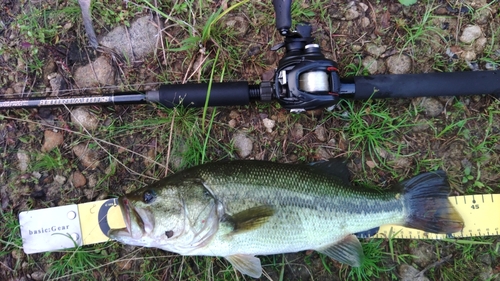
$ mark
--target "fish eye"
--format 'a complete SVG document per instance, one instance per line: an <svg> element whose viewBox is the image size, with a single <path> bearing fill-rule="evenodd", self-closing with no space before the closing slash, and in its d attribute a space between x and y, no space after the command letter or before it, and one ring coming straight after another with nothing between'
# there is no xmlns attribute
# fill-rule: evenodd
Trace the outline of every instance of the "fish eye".
<svg viewBox="0 0 500 281"><path fill-rule="evenodd" d="M155 191L151 190L148 190L143 193L143 199L144 203L149 204L153 202L156 198L157 196Z"/></svg>

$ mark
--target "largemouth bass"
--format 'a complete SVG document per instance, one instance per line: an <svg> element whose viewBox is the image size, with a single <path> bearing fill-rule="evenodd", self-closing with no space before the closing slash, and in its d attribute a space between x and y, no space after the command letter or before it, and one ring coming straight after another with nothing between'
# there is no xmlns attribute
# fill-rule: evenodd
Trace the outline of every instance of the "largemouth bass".
<svg viewBox="0 0 500 281"><path fill-rule="evenodd" d="M364 256L360 242L354 234L372 229L385 224L395 224L415 228L434 233L452 233L460 231L464 225L462 218L448 201L449 187L445 173L441 171L425 173L398 184L393 192L377 192L373 190L355 188L349 183L347 166L337 159L305 165L284 164L249 160L210 163L194 167L165 178L153 184L120 198L119 202L127 228L110 231L109 237L126 244L148 247L154 247L184 255L223 256L241 273L257 278L261 276L262 270L260 260L254 255L265 255L295 252L313 249L343 263L356 267L362 264Z"/></svg>

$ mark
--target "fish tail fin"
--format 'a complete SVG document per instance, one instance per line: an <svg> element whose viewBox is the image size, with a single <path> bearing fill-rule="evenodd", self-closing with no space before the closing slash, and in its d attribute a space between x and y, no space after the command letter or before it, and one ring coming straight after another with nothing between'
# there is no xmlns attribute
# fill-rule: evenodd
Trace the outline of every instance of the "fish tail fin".
<svg viewBox="0 0 500 281"><path fill-rule="evenodd" d="M461 231L464 227L464 223L461 216L449 201L448 196L450 188L445 172L441 170L433 172L423 173L411 179L404 181L399 184L403 191L403 197L406 213L406 217L405 226L433 233L453 233Z"/></svg>

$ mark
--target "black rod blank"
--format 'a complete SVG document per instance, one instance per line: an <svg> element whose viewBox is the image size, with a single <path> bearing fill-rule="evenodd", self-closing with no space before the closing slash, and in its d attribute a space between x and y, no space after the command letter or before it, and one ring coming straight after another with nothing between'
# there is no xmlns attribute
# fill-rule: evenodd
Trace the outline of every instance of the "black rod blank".
<svg viewBox="0 0 500 281"><path fill-rule="evenodd" d="M364 76L354 77L355 91L354 98L364 100L371 98L405 98L424 97L447 96L482 95L500 95L500 71L470 71L468 72L434 73L416 74L380 75Z"/></svg>

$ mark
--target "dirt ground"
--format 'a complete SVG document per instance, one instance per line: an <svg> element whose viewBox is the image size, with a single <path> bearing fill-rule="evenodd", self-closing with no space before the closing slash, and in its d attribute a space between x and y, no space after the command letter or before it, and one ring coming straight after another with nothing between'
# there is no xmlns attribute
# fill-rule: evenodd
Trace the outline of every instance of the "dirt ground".
<svg viewBox="0 0 500 281"><path fill-rule="evenodd" d="M332 110L320 109L293 115L275 102L203 109L168 109L152 104L24 109L0 108L0 190L2 219L0 229L0 280L172 280L218 280L251 279L234 273L222 258L185 258L158 250L141 249L109 242L72 251L27 255L22 252L17 216L23 211L117 197L186 167L210 161L234 159L268 160L289 163L305 163L341 156L348 158L353 182L383 188L424 171L442 169L447 172L453 195L499 193L500 167L500 101L492 95L454 97L452 89L437 98L343 101ZM213 73L213 81L248 81L252 84L271 79L283 53L269 50L284 39L275 29L272 1L249 1L231 10L236 1L176 1L130 2L97 1L93 5L93 19L99 39L121 25L129 27L140 18L150 17L146 25L160 31L163 44L154 41L153 50L129 57L102 45L96 50L89 47L77 1L18 1L0 0L0 100L56 95L79 95L155 89L162 83L207 82ZM496 71L500 66L500 5L499 1L420 1L409 7L394 1L350 1L296 1L292 14L294 21L307 21L313 26L313 35L327 58L337 62L342 78L364 75L467 71ZM365 253L372 254L376 264L359 273L315 252L270 256L262 259L267 274L262 280L496 280L500 271L498 237L479 237L462 243L420 240L364 240ZM216 11L228 11L212 25L207 24Z"/></svg>

